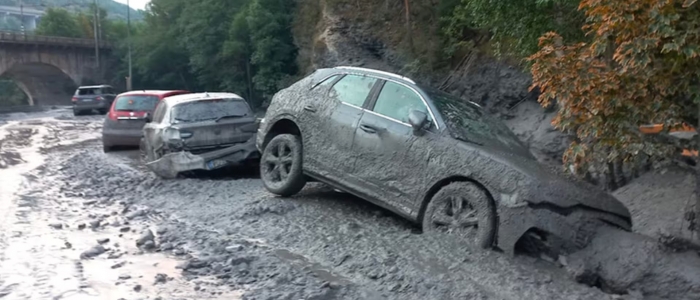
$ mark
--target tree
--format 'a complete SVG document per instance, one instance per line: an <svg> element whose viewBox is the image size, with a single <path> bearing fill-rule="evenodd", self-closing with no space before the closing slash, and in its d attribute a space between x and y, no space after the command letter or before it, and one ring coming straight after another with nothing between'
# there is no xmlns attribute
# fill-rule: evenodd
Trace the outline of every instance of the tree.
<svg viewBox="0 0 700 300"><path fill-rule="evenodd" d="M491 33L495 54L499 55L504 54L519 57L526 57L537 51L537 38L549 31L556 31L567 41L580 41L584 39L581 29L584 21L583 14L576 9L580 0L531 0L509 1L477 0L462 0L446 18L446 23L443 30L448 40L448 53L463 43L464 31L468 29L483 29Z"/></svg>
<svg viewBox="0 0 700 300"><path fill-rule="evenodd" d="M694 0L618 0L614 1L582 0L579 6L588 19L584 28L590 38L590 42L566 45L559 33L549 32L540 38L538 52L530 57L532 63L533 87L541 91L539 102L546 107L555 99L560 107L552 125L563 131L575 134L576 139L564 155L563 161L574 170L584 170L593 162L609 162L619 159L629 160L641 154L652 156L666 156L676 149L666 141L642 135L638 129L641 124L662 123L669 129L679 126L684 122L697 124L700 99L700 34L700 5ZM696 195L700 196L700 175L699 171ZM700 197L696 206L700 210Z"/></svg>
<svg viewBox="0 0 700 300"><path fill-rule="evenodd" d="M78 38L82 36L80 28L73 15L64 9L56 8L49 8L45 13L38 25L36 30L36 34L43 35Z"/></svg>

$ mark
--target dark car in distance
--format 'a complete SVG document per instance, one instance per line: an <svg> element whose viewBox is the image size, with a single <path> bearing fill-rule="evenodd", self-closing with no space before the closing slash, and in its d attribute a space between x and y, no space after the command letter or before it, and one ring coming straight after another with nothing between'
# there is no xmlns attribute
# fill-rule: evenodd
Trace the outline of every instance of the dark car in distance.
<svg viewBox="0 0 700 300"><path fill-rule="evenodd" d="M534 233L539 238L565 241L558 248L565 251L583 247L598 226L606 224L629 230L632 226L629 210L613 197L587 184L567 178L538 163L529 151L504 124L487 113L477 104L419 84L406 77L382 71L352 67L338 67L319 70L275 94L260 126L256 143L262 154L260 166L262 180L268 191L281 196L290 196L300 191L308 180L320 181L374 203L422 225L423 231L455 234L479 249L496 247L512 255L520 238Z"/></svg>
<svg viewBox="0 0 700 300"><path fill-rule="evenodd" d="M209 92L205 93L195 93L170 97L160 102L153 114L148 116L146 125L143 129L143 138L140 148L149 168L160 176L168 178L175 177L181 172L196 170L213 170L228 166L256 163L259 158L259 153L255 145L255 137L258 127L257 118L245 99L236 94L220 92Z"/></svg>
<svg viewBox="0 0 700 300"><path fill-rule="evenodd" d="M101 114L106 114L114 100L116 95L113 87L106 85L98 85L94 86L82 86L77 89L71 100L73 105L73 112L76 116L96 110Z"/></svg>
<svg viewBox="0 0 700 300"><path fill-rule="evenodd" d="M158 103L163 99L170 96L189 93L188 91L180 90L144 90L142 91L132 91L119 94L113 102L104 121L102 131L102 139L104 152L109 152L116 146L138 146L142 135L142 129L145 124L145 114L152 113Z"/></svg>

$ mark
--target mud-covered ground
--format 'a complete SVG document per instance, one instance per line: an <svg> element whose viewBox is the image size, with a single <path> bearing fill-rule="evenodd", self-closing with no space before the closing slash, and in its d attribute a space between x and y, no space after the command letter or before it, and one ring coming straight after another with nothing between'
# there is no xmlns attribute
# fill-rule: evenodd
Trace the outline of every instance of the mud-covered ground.
<svg viewBox="0 0 700 300"><path fill-rule="evenodd" d="M72 117L69 109L24 115L0 115L0 217L0 299L398 299L693 299L700 294L698 255L694 252L674 253L639 235L617 244L631 235L614 231L603 233L587 250L556 263L524 256L510 257L494 251L474 251L449 237L421 235L415 226L382 209L319 184L310 184L296 197L284 200L267 193L253 171L199 175L192 179L160 180L139 164L136 150L102 154L100 138L101 116ZM574 274L586 285L572 280ZM653 261L642 260L651 253Z"/></svg>

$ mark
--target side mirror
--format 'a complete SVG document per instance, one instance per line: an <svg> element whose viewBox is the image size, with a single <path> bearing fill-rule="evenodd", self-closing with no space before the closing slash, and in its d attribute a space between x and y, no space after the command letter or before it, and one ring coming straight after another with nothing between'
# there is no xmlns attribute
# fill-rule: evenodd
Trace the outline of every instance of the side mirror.
<svg viewBox="0 0 700 300"><path fill-rule="evenodd" d="M148 123L152 122L151 115L150 113L145 113L144 118L145 122Z"/></svg>
<svg viewBox="0 0 700 300"><path fill-rule="evenodd" d="M413 128L414 134L419 134L429 123L427 114L424 112L416 110L411 110L408 117L409 123Z"/></svg>

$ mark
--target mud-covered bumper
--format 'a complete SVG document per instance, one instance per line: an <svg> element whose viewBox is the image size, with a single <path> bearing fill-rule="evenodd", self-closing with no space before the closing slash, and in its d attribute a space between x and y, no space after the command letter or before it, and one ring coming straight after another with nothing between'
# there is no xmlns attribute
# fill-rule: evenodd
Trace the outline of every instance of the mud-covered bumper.
<svg viewBox="0 0 700 300"><path fill-rule="evenodd" d="M627 230L631 230L632 225L628 219L612 214L583 207L571 208L561 208L548 205L544 206L538 206L523 203L517 207L499 207L499 224L497 240L498 247L509 254L514 254L516 244L521 237L532 228L551 234L577 248L586 246L599 227L604 224L612 225Z"/></svg>
<svg viewBox="0 0 700 300"><path fill-rule="evenodd" d="M255 145L255 135L243 143L237 144L230 147L196 155L186 151L182 151L166 154L159 159L152 162L147 163L146 166L159 176L166 178L175 178L181 172L195 170L212 170L241 163L259 158L259 153Z"/></svg>

